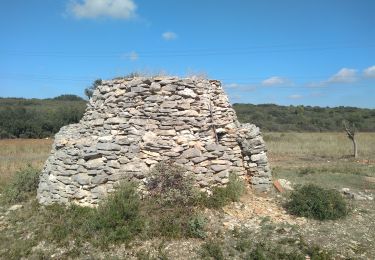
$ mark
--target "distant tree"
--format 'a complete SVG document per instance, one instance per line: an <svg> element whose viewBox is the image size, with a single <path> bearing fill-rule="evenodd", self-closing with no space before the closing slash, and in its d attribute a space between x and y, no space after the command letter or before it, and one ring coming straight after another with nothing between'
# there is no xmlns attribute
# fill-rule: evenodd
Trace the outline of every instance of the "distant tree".
<svg viewBox="0 0 375 260"><path fill-rule="evenodd" d="M65 94L58 96L52 99L54 100L71 101L83 101L85 100L80 97L76 95L68 94Z"/></svg>
<svg viewBox="0 0 375 260"><path fill-rule="evenodd" d="M89 98L91 98L95 89L100 85L102 84L102 80L100 79L96 79L92 84L89 88L88 86L84 91L84 94Z"/></svg>
<svg viewBox="0 0 375 260"><path fill-rule="evenodd" d="M348 123L345 121L343 121L343 124L348 137L352 142L353 144L353 157L356 158L358 157L358 150L357 143L355 138L356 130L354 123L353 122L351 128Z"/></svg>

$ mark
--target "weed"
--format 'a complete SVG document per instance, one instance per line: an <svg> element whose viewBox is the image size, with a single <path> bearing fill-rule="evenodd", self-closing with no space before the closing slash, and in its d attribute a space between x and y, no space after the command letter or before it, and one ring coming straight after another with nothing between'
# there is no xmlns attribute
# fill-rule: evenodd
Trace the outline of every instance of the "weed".
<svg viewBox="0 0 375 260"><path fill-rule="evenodd" d="M74 237L77 243L84 241L84 239L90 237L90 231L87 225L88 225L89 221L95 217L96 210L91 208L74 205L69 206L65 206L55 204L39 209L39 213L43 218L41 222L45 223L45 227L41 231L44 237L56 242L64 244L69 244L71 237Z"/></svg>
<svg viewBox="0 0 375 260"><path fill-rule="evenodd" d="M311 184L306 185L291 193L290 200L286 205L287 210L292 214L305 217L312 218L320 220L333 219L337 219L346 216L348 212L348 208L346 203L338 191L325 189L315 185Z"/></svg>
<svg viewBox="0 0 375 260"><path fill-rule="evenodd" d="M311 167L305 167L307 168L303 168L299 169L298 174L303 176L309 174L314 174L316 171L317 170Z"/></svg>
<svg viewBox="0 0 375 260"><path fill-rule="evenodd" d="M223 260L224 258L224 256L221 243L219 241L215 240L211 240L209 241L208 241L201 246L201 249L200 254L203 259L207 259L212 258L216 260Z"/></svg>
<svg viewBox="0 0 375 260"><path fill-rule="evenodd" d="M245 252L252 248L253 244L254 244L253 235L249 230L245 229L246 230L239 230L235 231L236 242L235 249L241 252Z"/></svg>
<svg viewBox="0 0 375 260"><path fill-rule="evenodd" d="M245 190L245 186L243 181L234 173L230 173L229 180L229 182L226 187L214 187L212 193L212 195L208 197L207 195L202 194L202 199L203 203L206 207L213 208L220 208L226 205L231 202L234 202L239 201L240 197L241 197Z"/></svg>
<svg viewBox="0 0 375 260"><path fill-rule="evenodd" d="M333 259L332 253L328 251L322 249L318 246L314 245L315 246L310 246L305 248L305 253L310 256L311 259L316 260L329 260Z"/></svg>
<svg viewBox="0 0 375 260"><path fill-rule="evenodd" d="M186 229L187 218L186 213L182 212L178 210L172 210L174 209L169 210L167 209L158 216L159 218L157 221L153 222L154 228L157 231L156 236L162 236L169 239L174 238L179 238L183 237Z"/></svg>
<svg viewBox="0 0 375 260"><path fill-rule="evenodd" d="M277 259L294 260L304 260L305 256L297 250L287 251L289 250L284 249L279 246L273 246L264 242L259 242L261 243L256 244L253 250L248 253L244 259L259 260Z"/></svg>
<svg viewBox="0 0 375 260"><path fill-rule="evenodd" d="M140 260L149 260L154 259L151 256L151 255L150 251L147 251L143 249L141 250L139 250L136 254L137 259Z"/></svg>
<svg viewBox="0 0 375 260"><path fill-rule="evenodd" d="M191 217L188 223L188 232L187 232L190 237L201 238L205 238L206 236L205 227L207 222L206 218L200 215L196 215L196 216Z"/></svg>
<svg viewBox="0 0 375 260"><path fill-rule="evenodd" d="M4 202L9 204L12 203L16 203L24 201L32 196L36 195L36 190L38 186L39 180L39 175L40 175L39 171L29 166L25 169L17 172L14 176L12 180L5 188L3 198Z"/></svg>
<svg viewBox="0 0 375 260"><path fill-rule="evenodd" d="M18 239L17 242L11 245L3 256L3 257L7 257L3 259L25 259L25 257L29 255L32 251L32 248L36 245L36 241L32 239L28 240L24 239Z"/></svg>

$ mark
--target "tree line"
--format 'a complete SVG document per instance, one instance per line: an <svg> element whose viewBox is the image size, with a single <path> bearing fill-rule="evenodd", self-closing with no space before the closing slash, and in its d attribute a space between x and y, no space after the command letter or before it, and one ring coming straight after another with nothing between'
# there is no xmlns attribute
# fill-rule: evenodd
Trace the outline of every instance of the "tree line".
<svg viewBox="0 0 375 260"><path fill-rule="evenodd" d="M277 132L294 131L306 132L339 131L344 131L343 125L343 121L349 122L354 125L358 131L367 132L375 131L375 109L366 109L351 107L336 107L332 108L326 107L296 106L281 106L273 104L263 104L259 105L247 104L239 104L237 103L232 106L236 111L239 121L243 123L252 123L257 125L264 131L273 131ZM57 133L62 126L79 122L83 115L86 107L86 100L74 95L62 95L52 99L0 98L0 138L43 138L50 137Z"/></svg>
<svg viewBox="0 0 375 260"><path fill-rule="evenodd" d="M233 106L236 112L240 122L247 123L252 123L257 125L264 131L270 131L281 132L290 131L311 132L344 131L343 122L350 122L358 131L367 132L371 132L375 131L375 109L367 109L352 107L344 107L344 106L329 108L331 107L301 106L281 106L273 104L262 104L258 105L248 104L241 104L235 103Z"/></svg>
<svg viewBox="0 0 375 260"><path fill-rule="evenodd" d="M78 96L72 95L63 95L52 99L34 99L12 98L0 98L0 138L43 138L50 137L57 133L62 126L78 122L82 117L86 107L86 101Z"/></svg>

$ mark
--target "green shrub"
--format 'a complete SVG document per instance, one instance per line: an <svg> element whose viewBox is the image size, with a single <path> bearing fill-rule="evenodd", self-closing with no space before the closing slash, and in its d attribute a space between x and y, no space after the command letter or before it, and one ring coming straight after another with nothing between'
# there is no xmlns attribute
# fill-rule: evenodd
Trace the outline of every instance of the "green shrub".
<svg viewBox="0 0 375 260"><path fill-rule="evenodd" d="M173 239L177 238L186 237L187 225L188 220L190 213L179 209L179 208L174 209L170 208L168 209L163 209L159 211L153 213L159 213L156 215L157 219L152 223L153 229L152 236L158 237L162 236L168 239Z"/></svg>
<svg viewBox="0 0 375 260"><path fill-rule="evenodd" d="M309 174L313 174L317 172L317 169L312 167L305 167L307 168L302 168L298 170L298 174L304 176Z"/></svg>
<svg viewBox="0 0 375 260"><path fill-rule="evenodd" d="M179 205L169 206L161 206L157 203L151 200L145 200L143 205L144 215L147 219L147 235L150 237L163 237L169 239L186 237L190 237L189 222L194 214L196 214L196 208L192 206L183 206Z"/></svg>
<svg viewBox="0 0 375 260"><path fill-rule="evenodd" d="M68 206L56 204L44 207L37 207L36 214L40 214L41 218L42 227L39 231L42 240L53 241L59 244L68 244L74 239L76 247L86 242L90 242L93 244L104 248L113 243L121 242L128 243L136 237L142 235L145 229L146 218L141 212L141 201L133 183L126 182L119 185L114 192L101 202L97 208L84 207L73 204Z"/></svg>
<svg viewBox="0 0 375 260"><path fill-rule="evenodd" d="M317 219L319 220L336 219L346 216L348 212L348 208L346 203L338 191L325 189L315 185L311 184L306 185L291 193L289 202L286 205L287 210L294 215Z"/></svg>
<svg viewBox="0 0 375 260"><path fill-rule="evenodd" d="M102 234L105 242L115 242L117 241L128 242L144 230L145 219L141 214L141 201L133 183L129 182L124 182L116 188L116 191L109 195L99 206L96 211L96 216L90 221L93 221L87 225Z"/></svg>
<svg viewBox="0 0 375 260"><path fill-rule="evenodd" d="M288 251L284 249L279 246L273 246L262 242L255 245L255 248L246 255L245 259L258 260L278 259L293 260L302 260L306 259L304 254L296 250Z"/></svg>
<svg viewBox="0 0 375 260"><path fill-rule="evenodd" d="M306 246L305 253L309 255L310 256L312 260L329 260L334 259L332 253L319 247L320 246Z"/></svg>
<svg viewBox="0 0 375 260"><path fill-rule="evenodd" d="M17 172L12 180L5 188L2 196L5 203L15 203L22 202L26 200L32 196L35 196L39 181L39 177L40 173L39 170L35 169L30 166L27 168Z"/></svg>
<svg viewBox="0 0 375 260"><path fill-rule="evenodd" d="M191 217L188 223L188 234L190 237L201 238L205 238L206 236L205 228L207 221L204 217L200 215L196 215L196 216Z"/></svg>
<svg viewBox="0 0 375 260"><path fill-rule="evenodd" d="M92 208L79 206L74 204L67 206L57 204L53 204L41 209L39 213L43 216L43 221L47 225L40 231L46 239L65 244L69 243L73 236L77 243L84 241L89 238L92 238L92 231L89 225L91 221L95 218L96 214L96 209Z"/></svg>
<svg viewBox="0 0 375 260"><path fill-rule="evenodd" d="M220 208L226 205L231 202L235 202L239 200L245 190L245 186L243 181L234 173L230 173L229 180L228 184L224 187L214 187L212 191L212 195L208 197L204 194L202 194L202 200L205 206L211 208Z"/></svg>
<svg viewBox="0 0 375 260"><path fill-rule="evenodd" d="M150 179L147 185L147 188L151 197L157 201L160 205L165 206L186 206L194 204L196 202L198 195L198 191L194 186L194 182L190 174L182 167L171 162L162 162L157 164L150 173Z"/></svg>
<svg viewBox="0 0 375 260"><path fill-rule="evenodd" d="M208 241L201 246L201 249L200 254L203 259L208 259L223 260L224 258L224 256L221 243L219 241L213 240L209 240L211 241Z"/></svg>

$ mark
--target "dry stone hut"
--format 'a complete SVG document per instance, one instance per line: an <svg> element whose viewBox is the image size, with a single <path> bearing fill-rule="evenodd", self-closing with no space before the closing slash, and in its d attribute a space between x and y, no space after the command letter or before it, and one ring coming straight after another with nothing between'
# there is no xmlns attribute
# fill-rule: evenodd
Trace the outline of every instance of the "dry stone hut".
<svg viewBox="0 0 375 260"><path fill-rule="evenodd" d="M149 78L136 77L104 81L98 86L89 102L85 114L79 123L63 127L56 135L51 154L45 164L40 180L37 197L40 203L44 204L73 202L84 205L94 205L114 189L115 184L122 179L136 179L140 185L147 181L149 168L161 161L171 160L186 167L195 177L196 183L203 189L209 190L213 185L226 185L231 171L249 181L255 189L266 190L270 187L271 175L267 160L265 145L258 127L251 124L241 125L221 86L220 81L191 78L159 77Z"/></svg>

